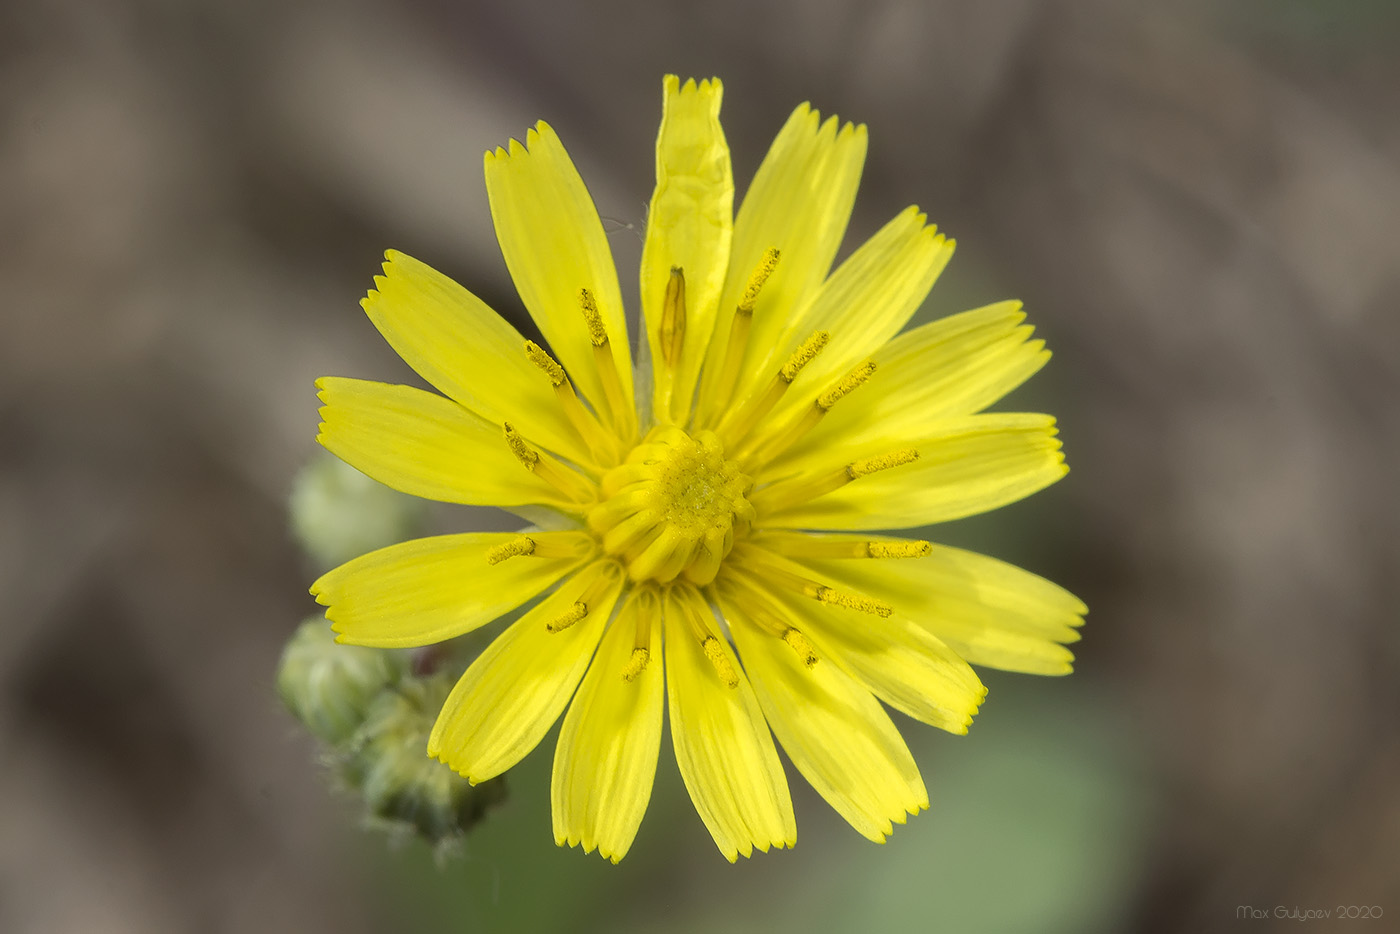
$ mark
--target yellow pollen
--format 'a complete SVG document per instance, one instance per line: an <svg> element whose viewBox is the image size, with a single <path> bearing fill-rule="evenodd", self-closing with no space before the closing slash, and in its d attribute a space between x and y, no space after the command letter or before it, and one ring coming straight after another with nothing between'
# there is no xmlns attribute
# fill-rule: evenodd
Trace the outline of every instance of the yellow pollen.
<svg viewBox="0 0 1400 934"><path fill-rule="evenodd" d="M926 557L932 553L932 545L928 541L882 542L871 541L866 544L866 548L869 558L911 558Z"/></svg>
<svg viewBox="0 0 1400 934"><path fill-rule="evenodd" d="M622 673L623 679L628 682L634 681L647 667L650 653L648 648L635 647Z"/></svg>
<svg viewBox="0 0 1400 934"><path fill-rule="evenodd" d="M846 472L851 480L855 479L884 470L914 462L919 458L919 452L913 448L898 450L887 454L855 461L846 467Z"/></svg>
<svg viewBox="0 0 1400 934"><path fill-rule="evenodd" d="M615 438L600 425L594 415L583 407L569 382L566 371L546 351L533 341L525 340L525 351L527 358L545 374L555 391L555 396L575 433L582 442L591 458L585 465L595 470L598 464L615 462L617 455Z"/></svg>
<svg viewBox="0 0 1400 934"><path fill-rule="evenodd" d="M718 639L713 636L707 636L702 644L704 653L715 669L721 681L731 688L736 688L739 683L738 677L727 656L723 651Z"/></svg>
<svg viewBox="0 0 1400 934"><path fill-rule="evenodd" d="M506 442L519 461L528 469L533 471L538 463L540 458L539 453L531 449L518 432L509 422L504 422L503 426Z"/></svg>
<svg viewBox="0 0 1400 934"><path fill-rule="evenodd" d="M525 340L525 351L529 360L546 374L550 381L552 386L557 388L565 382L566 374L562 367L545 351L533 341Z"/></svg>
<svg viewBox="0 0 1400 934"><path fill-rule="evenodd" d="M782 556L793 558L832 558L853 559L916 558L925 557L932 553L932 545L926 540L865 540L852 537L770 529L753 538L752 543Z"/></svg>
<svg viewBox="0 0 1400 934"><path fill-rule="evenodd" d="M750 456L758 462L770 462L793 445L818 424L835 403L868 380L877 367L874 361L867 361L851 371L838 382L816 398L813 406L805 410L801 416L773 434L760 441L753 441L741 448L740 453Z"/></svg>
<svg viewBox="0 0 1400 934"><path fill-rule="evenodd" d="M746 531L755 514L746 497L752 483L734 461L727 459L715 433L700 431L693 436L673 424L656 426L620 465L601 477L601 500L589 510L586 521L606 553L619 557L633 581L669 582L680 577L702 587L714 579L738 532Z"/></svg>
<svg viewBox="0 0 1400 934"><path fill-rule="evenodd" d="M893 614L893 608L881 601L861 595L848 593L820 585L808 594L823 604L838 606L887 618Z"/></svg>
<svg viewBox="0 0 1400 934"><path fill-rule="evenodd" d="M746 354L755 303L761 289L776 267L780 255L778 249L770 247L764 254L758 265L750 275L746 289L731 319L725 350L718 378L708 382L701 405L716 413L723 412L738 382L742 362Z"/></svg>
<svg viewBox="0 0 1400 934"><path fill-rule="evenodd" d="M787 383L791 383L802 369L826 346L830 338L829 332L822 330L815 332L802 343L780 370L780 378Z"/></svg>
<svg viewBox="0 0 1400 934"><path fill-rule="evenodd" d="M609 337L604 322L598 310L592 294L587 288L581 288L579 296L582 311L589 331L592 344L596 347L602 347L608 345Z"/></svg>
<svg viewBox="0 0 1400 934"><path fill-rule="evenodd" d="M884 470L904 465L916 461L919 457L918 450L902 449L879 456L857 460L830 473L784 480L762 489L754 497L754 502L767 514L776 513L832 492L857 479Z"/></svg>
<svg viewBox="0 0 1400 934"><path fill-rule="evenodd" d="M511 557L532 555L536 548L535 540L527 536L520 536L511 541L495 546L488 550L486 560L489 565L495 565Z"/></svg>
<svg viewBox="0 0 1400 934"><path fill-rule="evenodd" d="M795 628L788 628L782 634L782 638L802 660L807 668L813 668L819 659L810 643L800 631Z"/></svg>
<svg viewBox="0 0 1400 934"><path fill-rule="evenodd" d="M686 327L686 297L684 273L682 267L672 267L666 289L663 308L663 314L659 330L659 340L661 356L668 367L675 367L679 363Z"/></svg>
<svg viewBox="0 0 1400 934"><path fill-rule="evenodd" d="M828 411L842 398L867 381L876 370L876 363L872 361L867 361L854 369L844 377L834 386L819 396L816 401L816 406L823 411Z"/></svg>
<svg viewBox="0 0 1400 934"><path fill-rule="evenodd" d="M506 442L522 465L559 491L566 498L576 505L596 500L596 491L592 484L579 473L548 454L543 454L531 447L508 421L503 426Z"/></svg>
<svg viewBox="0 0 1400 934"><path fill-rule="evenodd" d="M572 626L584 618L587 614L587 605L582 602L575 602L566 612L554 618L546 624L547 631L551 633L557 633Z"/></svg>
<svg viewBox="0 0 1400 934"><path fill-rule="evenodd" d="M740 315L751 315L759 293L766 282L773 272L780 257L780 250L770 247L765 252L758 265L751 274L740 302L736 310Z"/></svg>

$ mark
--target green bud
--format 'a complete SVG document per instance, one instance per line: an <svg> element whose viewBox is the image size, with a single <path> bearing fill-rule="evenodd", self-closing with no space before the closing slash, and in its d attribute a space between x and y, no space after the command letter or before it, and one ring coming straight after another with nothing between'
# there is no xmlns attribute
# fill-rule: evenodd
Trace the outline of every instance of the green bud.
<svg viewBox="0 0 1400 934"><path fill-rule="evenodd" d="M351 752L343 766L343 775L350 784L360 786L373 821L391 830L414 831L436 846L449 845L480 820L488 809L505 799L506 790L502 776L473 786L447 766L427 756L426 749L430 730L455 680L444 673L422 678L405 678L396 689L383 692L372 705Z"/></svg>
<svg viewBox="0 0 1400 934"><path fill-rule="evenodd" d="M289 498L289 509L292 528L302 546L321 567L330 568L375 549L410 538L418 532L426 516L426 503L383 485L328 453L316 457L299 472Z"/></svg>
<svg viewBox="0 0 1400 934"><path fill-rule="evenodd" d="M277 677L277 688L285 704L313 735L332 746L349 740L363 724L371 707L383 691L401 678L407 669L406 657L403 652L337 644L329 623L319 616L303 622L284 649Z"/></svg>

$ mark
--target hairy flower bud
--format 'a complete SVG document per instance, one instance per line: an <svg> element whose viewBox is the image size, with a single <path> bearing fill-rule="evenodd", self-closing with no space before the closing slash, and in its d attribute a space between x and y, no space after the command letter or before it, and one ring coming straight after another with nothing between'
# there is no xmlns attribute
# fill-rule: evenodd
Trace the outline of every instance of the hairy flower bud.
<svg viewBox="0 0 1400 934"><path fill-rule="evenodd" d="M289 498L291 524L298 541L319 566L331 567L363 553L403 540L417 533L426 513L423 502L381 484L335 457L319 456L304 466L297 476Z"/></svg>
<svg viewBox="0 0 1400 934"><path fill-rule="evenodd" d="M424 750L435 718L455 679L442 674L424 678L408 678L378 696L353 744L353 750L344 765L345 777L361 788L373 822L383 824L390 830L401 829L415 832L437 846L452 842L479 821L489 808L505 799L506 789L502 776L473 786L447 766L425 755Z"/></svg>
<svg viewBox="0 0 1400 934"><path fill-rule="evenodd" d="M302 623L284 649L277 677L277 688L285 704L313 735L332 746L347 742L363 724L367 713L380 693L401 678L407 669L407 656L403 652L337 644L329 626L318 616Z"/></svg>

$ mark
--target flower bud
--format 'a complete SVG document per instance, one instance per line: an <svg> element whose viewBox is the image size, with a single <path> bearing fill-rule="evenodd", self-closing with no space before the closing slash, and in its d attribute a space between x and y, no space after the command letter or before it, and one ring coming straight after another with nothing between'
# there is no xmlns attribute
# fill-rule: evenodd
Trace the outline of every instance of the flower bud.
<svg viewBox="0 0 1400 934"><path fill-rule="evenodd" d="M436 717L455 680L444 673L424 678L404 678L395 689L383 691L372 706L343 767L344 778L361 789L373 821L389 828L414 831L435 845L449 844L473 826L490 807L504 800L506 792L503 776L473 786L447 766L426 755L427 740Z"/></svg>
<svg viewBox="0 0 1400 934"><path fill-rule="evenodd" d="M316 457L299 472L288 500L292 528L299 542L319 566L330 568L372 550L404 540L415 535L426 517L425 502L382 485L334 456L323 454Z"/></svg>
<svg viewBox="0 0 1400 934"><path fill-rule="evenodd" d="M337 644L329 624L319 616L304 621L284 648L277 676L277 688L286 706L318 739L334 746L348 741L363 724L367 713L381 692L401 678L407 669L407 654L395 651Z"/></svg>

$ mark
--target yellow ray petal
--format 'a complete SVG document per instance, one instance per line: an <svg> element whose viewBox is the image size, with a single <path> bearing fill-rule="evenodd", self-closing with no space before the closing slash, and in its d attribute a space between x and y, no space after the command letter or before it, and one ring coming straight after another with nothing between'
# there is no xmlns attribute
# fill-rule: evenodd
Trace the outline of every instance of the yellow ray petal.
<svg viewBox="0 0 1400 934"><path fill-rule="evenodd" d="M877 594L973 664L1022 672L1053 675L1070 673L1073 655L1062 643L1077 642L1086 607L1077 597L1050 581L1005 562L984 555L935 544L927 557L894 561L853 561L794 558L817 575L854 589Z"/></svg>
<svg viewBox="0 0 1400 934"><path fill-rule="evenodd" d="M810 666L784 641L752 621L751 596L721 587L720 600L740 655L752 677L755 693L772 730L797 769L825 800L863 836L883 843L898 822L928 806L927 792L911 755L888 715L867 689L832 658L820 658Z"/></svg>
<svg viewBox="0 0 1400 934"><path fill-rule="evenodd" d="M819 114L804 103L793 112L760 166L735 218L733 247L702 382L697 424L709 428L721 414L730 387L720 387L719 380L731 320L752 274L769 248L776 248L782 257L757 298L740 388L744 392L755 380L757 363L764 358L795 310L801 309L827 275L849 220L866 152L867 136L864 125L838 127L835 116L822 123Z"/></svg>
<svg viewBox="0 0 1400 934"><path fill-rule="evenodd" d="M555 839L559 845L581 845L586 853L598 848L600 855L616 863L628 852L649 802L658 759L663 713L663 678L660 607L654 591L646 589L633 593L611 625L566 716L555 754L551 793ZM635 661L639 637L647 642L650 659L639 671Z"/></svg>
<svg viewBox="0 0 1400 934"><path fill-rule="evenodd" d="M877 369L866 384L831 409L816 427L773 465L775 474L798 469L814 455L836 443L857 447L896 447L902 439L927 436L941 420L974 414L1002 397L1040 369L1050 356L1041 340L1029 340L1033 328L1021 324L1025 317L1019 302L1007 301L937 320L903 334L869 354ZM810 406L810 392L801 395Z"/></svg>
<svg viewBox="0 0 1400 934"><path fill-rule="evenodd" d="M393 249L387 252L383 276L375 277L375 287L360 304L390 345L417 373L449 397L492 422L513 421L529 437L577 462L591 459L588 451L569 424L548 380L525 354L525 340L518 331L469 291L427 265Z"/></svg>
<svg viewBox="0 0 1400 934"><path fill-rule="evenodd" d="M525 306L577 386L597 406L604 398L589 331L580 310L580 289L589 289L606 327L627 401L632 400L632 367L622 299L612 255L594 202L556 133L543 120L527 133L525 146L516 140L485 155L485 180L497 237L510 274Z"/></svg>
<svg viewBox="0 0 1400 934"><path fill-rule="evenodd" d="M310 590L324 606L340 642L381 647L405 647L437 643L475 629L535 596L581 564L593 547L585 534L575 532L543 532L531 534L573 552L563 557L523 557L491 565L487 555L494 549L519 537L511 533L468 533L417 539L383 548L357 558L321 576Z"/></svg>
<svg viewBox="0 0 1400 934"><path fill-rule="evenodd" d="M336 455L369 476L399 491L439 501L507 507L536 504L568 509L570 504L552 487L522 465L504 441L501 427L441 396L412 387L325 376L317 381L322 403L319 442Z"/></svg>
<svg viewBox="0 0 1400 934"><path fill-rule="evenodd" d="M722 86L716 78L696 84L692 78L682 86L675 75L665 77L663 117L657 143L657 182L650 206L640 274L640 295L655 376L653 410L659 422L684 422L688 416L695 383L707 348L728 263L733 224L733 183L729 152L719 120ZM684 271L684 316L680 358L672 366L659 339L666 293L673 267Z"/></svg>
<svg viewBox="0 0 1400 934"><path fill-rule="evenodd" d="M813 331L824 330L832 336L824 352L799 373L771 420L777 424L797 408L812 406L813 400L835 380L868 357L900 331L922 303L953 253L954 244L925 223L925 215L912 206L891 220L836 269L803 311L791 319L759 369L773 369Z"/></svg>
<svg viewBox="0 0 1400 934"><path fill-rule="evenodd" d="M665 602L666 667L671 730L678 766L698 813L725 857L733 863L740 854L749 858L755 846L766 853L770 846L792 846L796 840L796 826L786 779L758 701L728 642L716 631L709 605L690 587L671 588ZM733 687L722 678L715 662L707 654L705 646L722 655L725 674L733 672ZM710 641L699 637L697 625Z"/></svg>
<svg viewBox="0 0 1400 934"><path fill-rule="evenodd" d="M622 572L613 561L599 561L580 572L508 628L470 665L446 701L430 736L427 751L476 784L514 766L537 745L559 717L587 667L623 584ZM576 615L571 609L581 601L585 604L585 614L571 625L551 631L550 622Z"/></svg>
<svg viewBox="0 0 1400 934"><path fill-rule="evenodd" d="M904 441L902 451L917 450L917 459L899 458L899 466L874 471L806 503L767 512L762 508L763 492L756 487L750 500L760 512L756 525L772 528L850 529L887 529L910 528L969 516L1006 505L1050 485L1067 473L1052 416L1016 413L993 413L943 421L938 432L912 442ZM837 470L842 463L853 463L863 455L874 458L883 452L876 449L856 450L836 444L821 454L825 469L810 471L814 475Z"/></svg>
<svg viewBox="0 0 1400 934"><path fill-rule="evenodd" d="M879 698L910 717L956 734L965 734L987 691L966 661L953 650L900 613L887 617L861 612L830 603L799 601L789 594L770 594L784 603L790 613L805 620L804 634L812 641L820 657L836 657ZM763 560L791 572L805 573L829 584L889 602L883 590L855 588L843 579L823 575L770 553ZM760 570L757 576L738 574L751 587L763 587Z"/></svg>

